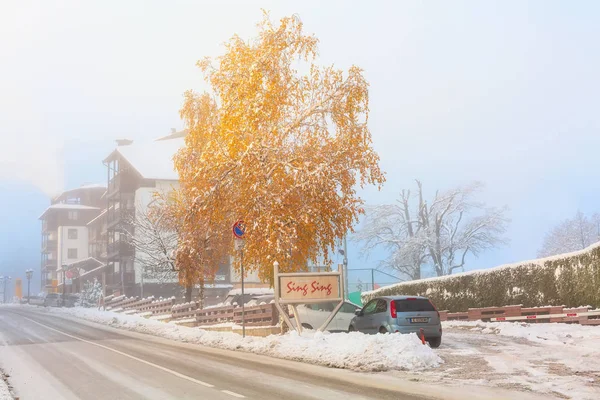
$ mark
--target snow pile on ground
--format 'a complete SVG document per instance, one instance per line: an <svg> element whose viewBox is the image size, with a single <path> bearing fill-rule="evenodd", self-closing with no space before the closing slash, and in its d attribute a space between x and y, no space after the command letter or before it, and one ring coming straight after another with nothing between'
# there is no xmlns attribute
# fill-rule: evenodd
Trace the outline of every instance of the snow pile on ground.
<svg viewBox="0 0 600 400"><path fill-rule="evenodd" d="M5 380L4 374L0 371L0 400L11 400L14 398L13 397Z"/></svg>
<svg viewBox="0 0 600 400"><path fill-rule="evenodd" d="M456 328L467 329L480 332L484 334L492 334L518 338L523 338L533 342L552 344L573 345L586 347L591 346L600 350L600 327L594 326L583 326L578 324L546 323L502 322L462 321L444 321L442 327L449 328Z"/></svg>
<svg viewBox="0 0 600 400"><path fill-rule="evenodd" d="M151 320L142 317L84 308L72 308L68 309L50 309L50 312L71 315L88 320L116 327L184 342L200 344L212 347L243 351L326 366L362 371L409 370L413 371L434 368L444 362L429 346L423 345L416 335L387 334L383 335L367 335L360 333L327 333L307 331L300 335L294 331L283 335L273 335L266 337L246 337L230 332L214 332Z"/></svg>
<svg viewBox="0 0 600 400"><path fill-rule="evenodd" d="M444 331L444 342L437 352L445 361L442 367L435 370L421 372L423 379L438 383L449 379L453 382L463 380L469 383L477 382L486 385L537 392L562 398L594 400L600 399L600 327L575 324L550 323L496 322L488 323L477 321L449 321L443 323Z"/></svg>

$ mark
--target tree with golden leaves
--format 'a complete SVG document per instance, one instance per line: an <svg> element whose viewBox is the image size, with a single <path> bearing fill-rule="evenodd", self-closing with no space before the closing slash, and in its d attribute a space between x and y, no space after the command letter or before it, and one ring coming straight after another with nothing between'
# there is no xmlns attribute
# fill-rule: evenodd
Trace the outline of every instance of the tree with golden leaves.
<svg viewBox="0 0 600 400"><path fill-rule="evenodd" d="M354 66L345 72L330 66L322 67L316 64L318 39L303 32L300 20L296 16L284 18L274 25L266 14L258 27L258 36L248 42L235 35L226 45L226 53L215 60L206 59L197 62L212 90L208 93L187 92L181 114L189 131L185 139L186 145L175 157L175 165L180 177L184 230L196 231L190 238L180 241L178 252L194 254L211 247L214 257L223 257L222 250L234 255L231 225L240 218L246 222L244 264L251 269L258 269L260 279L272 281L273 261L279 261L283 269L303 270L309 261L331 262L330 254L346 232L351 231L363 209L363 201L356 193L357 185L382 185L385 179L379 167L379 157L373 149L368 125L368 84L360 68Z"/></svg>

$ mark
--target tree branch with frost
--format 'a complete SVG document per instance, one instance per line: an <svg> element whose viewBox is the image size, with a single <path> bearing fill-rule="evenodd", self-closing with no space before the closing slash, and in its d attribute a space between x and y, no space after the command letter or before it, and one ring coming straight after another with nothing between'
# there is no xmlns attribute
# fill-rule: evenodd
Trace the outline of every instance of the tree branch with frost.
<svg viewBox="0 0 600 400"><path fill-rule="evenodd" d="M130 216L128 222L125 226L131 226L133 229L124 229L127 241L135 248L135 259L140 266L144 275L151 279L155 279L161 283L172 282L177 279L177 271L174 256L177 246L177 232L167 227L165 219L165 211L164 206L154 201L146 208L137 206L134 215Z"/></svg>

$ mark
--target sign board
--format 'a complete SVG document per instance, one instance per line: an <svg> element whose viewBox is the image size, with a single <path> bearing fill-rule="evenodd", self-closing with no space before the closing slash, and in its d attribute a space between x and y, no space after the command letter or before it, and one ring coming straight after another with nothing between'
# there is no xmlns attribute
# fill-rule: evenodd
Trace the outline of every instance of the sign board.
<svg viewBox="0 0 600 400"><path fill-rule="evenodd" d="M328 325L340 309L344 303L344 287L342 283L344 279L343 266L339 264L337 272L309 273L279 273L279 264L274 261L275 304L281 316L290 329L295 329L300 332L302 331L302 325L295 305L300 304L326 302L337 302L336 306L323 323L317 330L323 331ZM290 305L294 313L295 325L290 320L287 309Z"/></svg>
<svg viewBox="0 0 600 400"><path fill-rule="evenodd" d="M300 276L279 276L279 298L284 301L291 300L311 300L332 301L340 299L340 275L318 274L303 274Z"/></svg>
<svg viewBox="0 0 600 400"><path fill-rule="evenodd" d="M232 230L233 231L233 235L238 239L243 239L245 232L245 228L244 221L240 220L238 220L238 221L234 223Z"/></svg>
<svg viewBox="0 0 600 400"><path fill-rule="evenodd" d="M18 277L15 281L15 297L19 298L20 300L22 297L22 280L19 278Z"/></svg>
<svg viewBox="0 0 600 400"><path fill-rule="evenodd" d="M68 285L72 285L72 279L65 279L65 284Z"/></svg>

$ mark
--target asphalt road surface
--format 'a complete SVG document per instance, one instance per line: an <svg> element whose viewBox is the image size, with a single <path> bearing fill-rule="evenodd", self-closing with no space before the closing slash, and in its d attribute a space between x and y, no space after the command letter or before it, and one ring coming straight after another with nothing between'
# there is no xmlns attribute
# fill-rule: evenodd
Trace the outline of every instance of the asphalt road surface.
<svg viewBox="0 0 600 400"><path fill-rule="evenodd" d="M466 398L464 389L436 388L375 374L365 374L333 369L240 352L235 352L182 343L113 328L73 318L49 314L42 308L11 306L1 306L0 311L0 368L10 375L9 380L20 399L220 399L232 400L236 398L259 399L381 399L410 400L428 398ZM468 398L497 398L498 393L473 395L471 390Z"/></svg>

